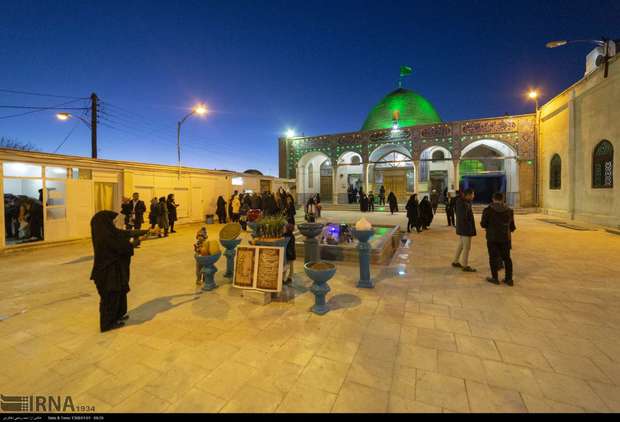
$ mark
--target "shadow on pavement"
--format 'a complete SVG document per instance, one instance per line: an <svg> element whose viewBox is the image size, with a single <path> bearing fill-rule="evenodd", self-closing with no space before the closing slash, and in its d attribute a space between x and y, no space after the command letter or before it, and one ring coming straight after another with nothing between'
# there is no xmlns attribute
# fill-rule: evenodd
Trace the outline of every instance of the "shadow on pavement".
<svg viewBox="0 0 620 422"><path fill-rule="evenodd" d="M125 325L137 325L152 320L157 315L168 311L177 307L201 298L200 294L193 293L191 294L183 294L160 297L147 302L128 312L130 318ZM176 303L172 303L174 298L191 297L191 299L186 300Z"/></svg>

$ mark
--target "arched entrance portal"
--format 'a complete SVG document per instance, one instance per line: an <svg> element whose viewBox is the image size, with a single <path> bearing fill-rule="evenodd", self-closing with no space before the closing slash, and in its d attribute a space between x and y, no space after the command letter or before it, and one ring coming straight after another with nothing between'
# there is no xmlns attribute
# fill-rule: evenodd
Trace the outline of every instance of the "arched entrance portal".
<svg viewBox="0 0 620 422"><path fill-rule="evenodd" d="M297 199L300 204L305 204L310 197L317 194L320 194L322 202L331 202L333 190L333 175L332 164L328 156L321 152L310 152L301 157L297 165Z"/></svg>
<svg viewBox="0 0 620 422"><path fill-rule="evenodd" d="M381 186L385 187L386 197L391 191L395 194L399 202L404 202L415 190L415 168L408 150L401 145L382 145L370 154L369 177L369 189L375 192L379 192Z"/></svg>
<svg viewBox="0 0 620 422"><path fill-rule="evenodd" d="M440 201L444 200L444 192L454 190L457 183L455 182L454 167L451 152L446 148L439 146L433 146L422 151L420 162L420 177L419 182L420 196L430 194L434 190L438 193Z"/></svg>
<svg viewBox="0 0 620 422"><path fill-rule="evenodd" d="M462 150L459 166L460 184L461 189L473 188L475 192L475 203L490 203L494 192L504 192L508 204L512 206L518 205L518 197L519 193L517 163L517 154L513 148L502 142L494 140L480 140L470 144Z"/></svg>

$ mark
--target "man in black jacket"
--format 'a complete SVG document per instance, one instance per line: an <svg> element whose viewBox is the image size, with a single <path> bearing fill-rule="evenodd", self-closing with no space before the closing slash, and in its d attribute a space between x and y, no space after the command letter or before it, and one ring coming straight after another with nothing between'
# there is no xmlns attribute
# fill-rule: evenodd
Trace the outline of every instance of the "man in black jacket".
<svg viewBox="0 0 620 422"><path fill-rule="evenodd" d="M475 222L472 207L472 203L474 196L474 192L471 188L464 191L463 196L457 198L455 207L456 217L456 232L459 237L459 242L454 260L453 259L452 267L461 268L466 272L475 272L476 270L469 266L468 262L471 245L471 238L476 235Z"/></svg>
<svg viewBox="0 0 620 422"><path fill-rule="evenodd" d="M486 236L490 267L492 276L487 278L487 282L499 285L498 272L500 264L503 261L505 268L505 278L504 283L513 287L512 270L512 261L510 256L511 242L511 233L516 230L513 210L504 204L502 192L493 194L493 201L488 207L484 209L481 221L481 227L486 228Z"/></svg>
<svg viewBox="0 0 620 422"><path fill-rule="evenodd" d="M456 202L457 198L461 195L460 194L457 190L456 195L457 196L452 196L452 194L448 192L446 199L446 213L448 222L448 226L455 226L455 212Z"/></svg>

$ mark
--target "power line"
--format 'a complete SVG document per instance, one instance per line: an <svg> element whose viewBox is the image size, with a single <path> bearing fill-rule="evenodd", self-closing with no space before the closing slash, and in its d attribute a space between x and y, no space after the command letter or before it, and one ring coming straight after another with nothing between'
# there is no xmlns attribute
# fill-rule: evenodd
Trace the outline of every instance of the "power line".
<svg viewBox="0 0 620 422"><path fill-rule="evenodd" d="M80 121L79 120L75 122L73 126L69 132L65 137L61 143L54 149L53 153L56 153L65 143L74 132L77 128L79 125Z"/></svg>
<svg viewBox="0 0 620 422"><path fill-rule="evenodd" d="M25 109L48 110L56 110L61 109L60 107L56 106L47 106L43 107L39 106L32 106L10 105L0 105L0 108L19 109ZM62 107L63 110L86 110L89 108L83 107Z"/></svg>
<svg viewBox="0 0 620 422"><path fill-rule="evenodd" d="M37 96L46 97L57 98L80 99L88 99L85 97L78 97L68 96L49 94L33 92L15 90L0 88L0 92L4 92L8 93L26 95Z"/></svg>
<svg viewBox="0 0 620 422"><path fill-rule="evenodd" d="M30 110L25 112L13 114L10 115L0 116L0 119L5 119L23 116L26 115L44 111L52 109L59 109L65 105L74 103L80 101L82 101L82 99L76 99L78 100L73 100L65 102L46 108L47 107L42 107ZM83 110L85 109L83 108L79 108Z"/></svg>

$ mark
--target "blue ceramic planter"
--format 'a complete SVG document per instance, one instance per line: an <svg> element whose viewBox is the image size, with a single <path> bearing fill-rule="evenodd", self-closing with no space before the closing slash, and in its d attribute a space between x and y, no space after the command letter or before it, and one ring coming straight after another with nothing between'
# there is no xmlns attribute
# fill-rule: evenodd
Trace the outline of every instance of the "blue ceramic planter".
<svg viewBox="0 0 620 422"><path fill-rule="evenodd" d="M201 290L210 291L218 287L214 280L214 276L217 271L214 265L219 259L221 257L221 253L214 255L200 256L202 255L195 255L196 260L202 268L201 271L204 275L204 285Z"/></svg>
<svg viewBox="0 0 620 422"><path fill-rule="evenodd" d="M316 262L320 260L319 240L316 238L322 231L325 224L319 223L305 223L297 225L301 234L305 237L304 242L304 263L312 262Z"/></svg>
<svg viewBox="0 0 620 422"><path fill-rule="evenodd" d="M359 230L353 229L352 232L354 236L358 241L359 262L360 274L360 278L357 284L357 287L362 288L374 288L374 284L370 277L370 257L371 247L368 241L374 234L374 229L368 230Z"/></svg>
<svg viewBox="0 0 620 422"><path fill-rule="evenodd" d="M333 264L325 262L309 262L304 265L304 269L307 276L314 282L310 289L310 290L315 296L315 303L311 310L316 314L323 315L330 311L325 299L325 295L331 290L327 283L335 274L336 268ZM312 268L313 265L319 263L327 265L330 268L322 269L316 269Z"/></svg>
<svg viewBox="0 0 620 422"><path fill-rule="evenodd" d="M226 257L226 271L224 277L228 278L232 278L234 273L234 258L236 254L236 248L240 243L242 239L234 239L230 240L220 240L220 244L225 248L224 254Z"/></svg>

